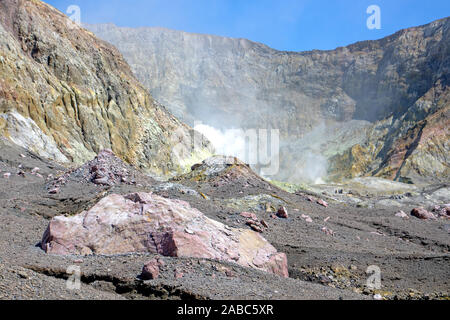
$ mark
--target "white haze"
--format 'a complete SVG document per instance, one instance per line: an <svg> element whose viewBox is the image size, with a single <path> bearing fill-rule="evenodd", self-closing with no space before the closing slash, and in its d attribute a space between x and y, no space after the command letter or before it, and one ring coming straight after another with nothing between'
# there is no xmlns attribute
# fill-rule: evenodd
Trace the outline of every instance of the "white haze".
<svg viewBox="0 0 450 320"><path fill-rule="evenodd" d="M321 125L301 139L297 140L295 144L287 143L281 146L280 155L281 167L278 175L265 178L296 183L303 183L322 184L327 174L327 170L328 166L326 157L321 154L320 149L321 140L325 134L326 129L324 125ZM202 134L211 142L215 149L215 153L226 156L234 156L245 162L248 162L248 150L255 150L247 145L250 141L246 138L243 130L235 129L230 129L220 130L208 125L202 124L198 124L193 128ZM283 160L283 156L290 156L288 160ZM256 170L254 166L251 167Z"/></svg>
<svg viewBox="0 0 450 320"><path fill-rule="evenodd" d="M246 160L246 146L245 137L242 130L235 129L219 130L213 127L203 124L198 124L200 125L195 125L194 129L204 135L213 145L215 149L216 154L227 156L233 156L238 158L244 161Z"/></svg>

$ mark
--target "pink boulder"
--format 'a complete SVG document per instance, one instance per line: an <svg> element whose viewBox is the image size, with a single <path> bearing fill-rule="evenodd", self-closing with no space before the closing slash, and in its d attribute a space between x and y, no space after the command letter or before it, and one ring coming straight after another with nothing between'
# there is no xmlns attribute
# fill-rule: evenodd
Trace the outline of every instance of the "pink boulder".
<svg viewBox="0 0 450 320"><path fill-rule="evenodd" d="M168 199L149 193L136 193L125 196L113 194L102 199L91 209L71 217L59 216L51 220L41 242L41 246L47 253L63 255L118 254L137 252L146 252L157 253L165 256L203 258L221 260L231 262L288 277L287 259L285 253L280 253L266 240L258 233L248 229L231 228L207 217L184 201Z"/></svg>
<svg viewBox="0 0 450 320"><path fill-rule="evenodd" d="M321 199L319 199L315 202L318 202L316 203L325 207L328 207L328 203Z"/></svg>

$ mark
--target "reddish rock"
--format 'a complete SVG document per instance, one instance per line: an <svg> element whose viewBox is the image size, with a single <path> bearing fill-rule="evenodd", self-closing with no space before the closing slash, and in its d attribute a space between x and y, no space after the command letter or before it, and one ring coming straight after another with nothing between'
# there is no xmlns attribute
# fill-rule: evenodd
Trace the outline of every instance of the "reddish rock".
<svg viewBox="0 0 450 320"><path fill-rule="evenodd" d="M405 219L409 219L409 217L405 212L401 211L400 211L396 213L395 216L401 218Z"/></svg>
<svg viewBox="0 0 450 320"><path fill-rule="evenodd" d="M326 227L323 227L321 230L328 235L334 235L334 231Z"/></svg>
<svg viewBox="0 0 450 320"><path fill-rule="evenodd" d="M250 226L252 230L259 233L263 233L265 231L259 226L254 224Z"/></svg>
<svg viewBox="0 0 450 320"><path fill-rule="evenodd" d="M436 214L437 216L446 218L450 217L450 204L448 204L442 207L437 205L433 207L433 208L432 212Z"/></svg>
<svg viewBox="0 0 450 320"><path fill-rule="evenodd" d="M305 220L305 222L310 223L314 222L313 221L311 217L306 215L304 218Z"/></svg>
<svg viewBox="0 0 450 320"><path fill-rule="evenodd" d="M183 278L184 274L184 273L177 269L176 269L174 273L174 277L177 279L179 279Z"/></svg>
<svg viewBox="0 0 450 320"><path fill-rule="evenodd" d="M235 277L236 275L232 270L228 269L226 271L225 269L225 274L226 276L232 278L230 277Z"/></svg>
<svg viewBox="0 0 450 320"><path fill-rule="evenodd" d="M269 227L266 221L265 220L261 220L260 222L263 227L268 228L269 228Z"/></svg>
<svg viewBox="0 0 450 320"><path fill-rule="evenodd" d="M286 218L284 219L288 218L288 213L286 208L284 207L280 207L277 213L277 216L281 218Z"/></svg>
<svg viewBox="0 0 450 320"><path fill-rule="evenodd" d="M246 225L250 226L252 230L257 232L259 233L263 233L263 227L260 223L260 222L253 220L247 220L246 223Z"/></svg>
<svg viewBox="0 0 450 320"><path fill-rule="evenodd" d="M49 194L57 194L61 191L60 190L58 187L54 187L56 188L53 188L49 190Z"/></svg>
<svg viewBox="0 0 450 320"><path fill-rule="evenodd" d="M212 259L234 262L246 267L250 267L285 276L287 272L287 261L284 253L280 253L258 233L247 229L239 229L231 228L209 218L185 201L168 199L149 193L136 193L125 196L113 194L102 199L91 209L71 217L59 216L52 219L42 239L41 246L48 253L65 255L74 254L78 255L99 254L118 254L136 252L150 252L172 257L190 257ZM192 233L184 231L189 229Z"/></svg>
<svg viewBox="0 0 450 320"><path fill-rule="evenodd" d="M160 265L158 260L156 259L152 259L145 264L142 270L141 277L144 280L150 280L158 278L160 269Z"/></svg>
<svg viewBox="0 0 450 320"><path fill-rule="evenodd" d="M321 199L319 199L315 202L318 202L316 203L325 207L328 207L328 203Z"/></svg>
<svg viewBox="0 0 450 320"><path fill-rule="evenodd" d="M420 219L426 220L431 219L433 220L437 219L435 215L432 213L428 211L423 208L415 208L411 211L411 215L416 217Z"/></svg>
<svg viewBox="0 0 450 320"><path fill-rule="evenodd" d="M250 219L257 221L258 220L258 216L257 218L256 214L248 212L242 212L240 215L245 218Z"/></svg>

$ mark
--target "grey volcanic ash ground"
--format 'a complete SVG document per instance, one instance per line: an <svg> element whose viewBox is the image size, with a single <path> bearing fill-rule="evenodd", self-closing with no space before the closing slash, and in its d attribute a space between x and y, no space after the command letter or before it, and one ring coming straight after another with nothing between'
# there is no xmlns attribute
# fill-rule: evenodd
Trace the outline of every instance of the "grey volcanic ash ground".
<svg viewBox="0 0 450 320"><path fill-rule="evenodd" d="M67 169L39 157L1 139L0 173L0 298L5 299L292 299L413 299L440 299L449 297L450 223L447 217L434 212L435 219L420 219L409 214L418 204L399 200L401 208L377 205L385 199L374 197L364 199L366 203L377 202L376 206L360 206L321 194L305 191L288 193L259 178L248 167L240 163L207 171L206 165L215 165L215 161L195 167L192 173L167 182L158 182L122 162L110 163L111 158L97 159L79 168ZM180 199L210 218L232 228L255 230L279 251L287 255L289 278L227 261L199 258L164 256L149 252L96 255L51 255L41 249L41 240L52 218L59 215L73 216L88 210L111 193L125 195L136 192L152 192L166 199ZM81 288L73 290L67 289L67 268L77 266L81 273ZM381 288L375 289L366 286L368 266L377 266L381 272ZM149 270L156 266L158 272L148 280L142 278L143 265L151 261L156 262ZM438 186L429 192L446 192L446 186ZM407 216L396 215L399 211L405 212Z"/></svg>

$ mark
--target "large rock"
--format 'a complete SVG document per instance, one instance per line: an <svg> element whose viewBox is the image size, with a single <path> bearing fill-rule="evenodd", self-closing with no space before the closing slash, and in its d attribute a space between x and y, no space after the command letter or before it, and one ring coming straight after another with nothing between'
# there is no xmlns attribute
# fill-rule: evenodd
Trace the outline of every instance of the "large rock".
<svg viewBox="0 0 450 320"><path fill-rule="evenodd" d="M47 253L64 255L117 254L136 252L146 252L157 253L165 256L207 258L234 262L247 267L251 267L287 277L288 273L286 255L279 252L259 234L250 230L228 228L223 224L210 219L196 209L192 208L187 202L163 198L150 193L136 193L125 196L113 194L102 199L92 209L71 217L59 216L52 219L42 239L41 246Z"/></svg>

